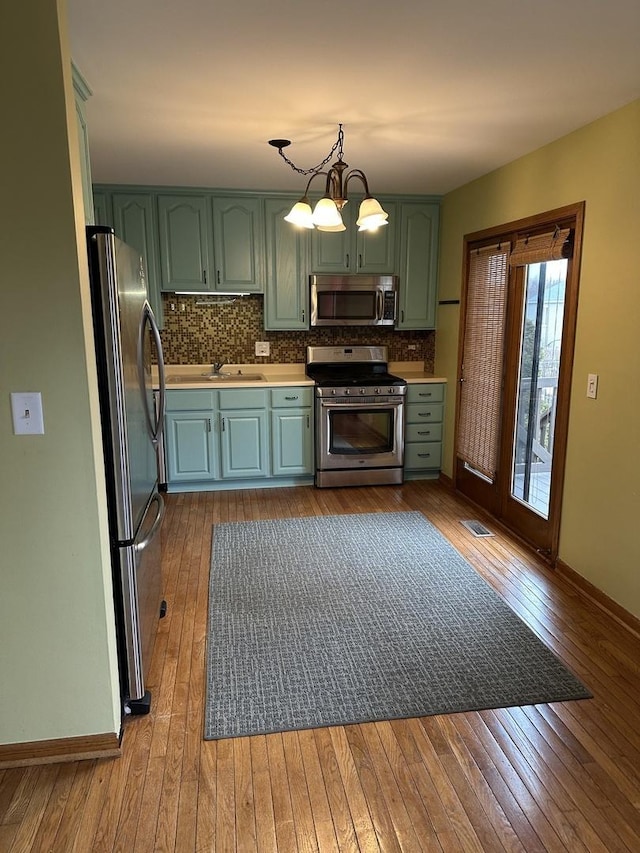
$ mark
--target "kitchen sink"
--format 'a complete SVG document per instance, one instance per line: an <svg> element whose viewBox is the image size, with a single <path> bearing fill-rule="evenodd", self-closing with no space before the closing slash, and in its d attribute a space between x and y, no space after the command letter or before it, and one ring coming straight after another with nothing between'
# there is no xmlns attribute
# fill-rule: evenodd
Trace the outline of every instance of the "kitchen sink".
<svg viewBox="0 0 640 853"><path fill-rule="evenodd" d="M168 375L166 381L167 384L177 384L207 382L218 383L222 384L227 383L250 382L266 381L264 375L257 373L233 373L229 374L202 374L200 375L188 374Z"/></svg>

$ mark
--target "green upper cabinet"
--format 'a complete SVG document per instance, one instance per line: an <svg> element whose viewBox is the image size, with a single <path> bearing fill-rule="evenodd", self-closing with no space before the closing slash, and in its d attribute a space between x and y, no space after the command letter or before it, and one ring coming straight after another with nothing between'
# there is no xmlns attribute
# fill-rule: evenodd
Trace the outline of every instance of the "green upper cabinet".
<svg viewBox="0 0 640 853"><path fill-rule="evenodd" d="M264 235L261 199L238 196L214 196L212 202L215 275L212 289L227 292L241 291L262 292L264 287Z"/></svg>
<svg viewBox="0 0 640 853"><path fill-rule="evenodd" d="M104 191L94 189L93 196L94 224L113 227L113 218L111 202L111 194Z"/></svg>
<svg viewBox="0 0 640 853"><path fill-rule="evenodd" d="M202 195L186 195L158 194L158 208L161 274L161 290L166 291L206 292L214 289L213 252L210 240L211 228L208 196Z"/></svg>
<svg viewBox="0 0 640 853"><path fill-rule="evenodd" d="M72 76L75 102L76 120L80 155L85 224L94 224L95 220L92 191L91 168L89 153L89 144L88 131L84 105L92 93L84 78L72 61Z"/></svg>
<svg viewBox="0 0 640 853"><path fill-rule="evenodd" d="M158 193L158 208L162 290L172 292L179 291L196 292L262 292L264 279L264 234L262 214L262 199L255 197L198 195L178 195Z"/></svg>
<svg viewBox="0 0 640 853"><path fill-rule="evenodd" d="M346 230L341 232L322 232L315 229L312 233L312 272L341 274L350 273L390 274L395 272L395 239L397 228L397 204L385 200L381 204L389 215L388 224L375 231L361 232L356 224L361 199L352 199L341 211Z"/></svg>
<svg viewBox="0 0 640 853"><path fill-rule="evenodd" d="M435 329L437 286L437 270L439 205L435 203L403 202L400 206L400 247L398 269L400 278L399 291L399 311L397 329Z"/></svg>
<svg viewBox="0 0 640 853"><path fill-rule="evenodd" d="M113 226L117 236L141 253L147 276L149 300L155 313L158 324L162 327L163 322L161 297L160 292L159 261L156 218L153 195L146 193L134 193L114 192L111 196Z"/></svg>
<svg viewBox="0 0 640 853"><path fill-rule="evenodd" d="M306 229L298 229L283 220L298 198L265 199L266 263L266 281L264 301L264 327L268 330L308 330L308 312L309 234Z"/></svg>

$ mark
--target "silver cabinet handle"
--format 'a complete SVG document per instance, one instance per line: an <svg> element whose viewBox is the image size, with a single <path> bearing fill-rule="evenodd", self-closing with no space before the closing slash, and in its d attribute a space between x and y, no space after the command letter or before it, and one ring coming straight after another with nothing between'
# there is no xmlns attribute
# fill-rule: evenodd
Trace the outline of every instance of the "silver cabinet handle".
<svg viewBox="0 0 640 853"><path fill-rule="evenodd" d="M404 322L404 309L402 309L401 312L401 322Z"/></svg>
<svg viewBox="0 0 640 853"><path fill-rule="evenodd" d="M207 273L206 269L203 269L202 273L203 277L203 282L206 286L207 282Z"/></svg>
<svg viewBox="0 0 640 853"><path fill-rule="evenodd" d="M211 419L209 418L206 419L207 423L207 431L210 432L211 432Z"/></svg>
<svg viewBox="0 0 640 853"><path fill-rule="evenodd" d="M298 395L293 395L295 396L285 396L285 400L289 401L293 401L298 399L299 398Z"/></svg>
<svg viewBox="0 0 640 853"><path fill-rule="evenodd" d="M427 417L431 416L432 413L430 412L422 412L418 413L418 416L423 417Z"/></svg>
<svg viewBox="0 0 640 853"><path fill-rule="evenodd" d="M307 429L311 428L310 427L310 417L308 413L306 417L306 421Z"/></svg>
<svg viewBox="0 0 640 853"><path fill-rule="evenodd" d="M418 453L418 456L422 458L425 458L430 457L431 454L429 453Z"/></svg>
<svg viewBox="0 0 640 853"><path fill-rule="evenodd" d="M225 431L225 419L226 418L222 417L221 422L221 427L222 431Z"/></svg>
<svg viewBox="0 0 640 853"><path fill-rule="evenodd" d="M428 431L418 431L418 435L430 435L430 430L426 430Z"/></svg>
<svg viewBox="0 0 640 853"><path fill-rule="evenodd" d="M358 266L359 270L363 266L362 259L362 254L359 254L358 257Z"/></svg>
<svg viewBox="0 0 640 853"><path fill-rule="evenodd" d="M430 397L432 396L432 392L419 392L419 396L424 397Z"/></svg>
<svg viewBox="0 0 640 853"><path fill-rule="evenodd" d="M217 284L220 285L221 281L220 271L218 268L217 273Z"/></svg>
<svg viewBox="0 0 640 853"><path fill-rule="evenodd" d="M303 308L302 313L302 321L304 324L305 320L305 311Z"/></svg>
<svg viewBox="0 0 640 853"><path fill-rule="evenodd" d="M350 256L348 252L346 255L346 266L348 269L349 265Z"/></svg>

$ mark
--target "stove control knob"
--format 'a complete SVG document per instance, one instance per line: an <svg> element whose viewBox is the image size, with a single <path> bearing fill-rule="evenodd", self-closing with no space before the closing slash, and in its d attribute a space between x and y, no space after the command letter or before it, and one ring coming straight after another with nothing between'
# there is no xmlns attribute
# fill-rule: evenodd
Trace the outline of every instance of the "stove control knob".
<svg viewBox="0 0 640 853"><path fill-rule="evenodd" d="M331 389L331 394L334 395L336 395L336 389L334 388Z"/></svg>
<svg viewBox="0 0 640 853"><path fill-rule="evenodd" d="M350 389L345 389L345 393L346 395L350 395L351 392Z"/></svg>
<svg viewBox="0 0 640 853"><path fill-rule="evenodd" d="M380 388L375 388L374 394L375 392L375 394L379 394L381 393Z"/></svg>
<svg viewBox="0 0 640 853"><path fill-rule="evenodd" d="M366 389L365 388L361 388L359 393L362 395L364 395L366 393Z"/></svg>

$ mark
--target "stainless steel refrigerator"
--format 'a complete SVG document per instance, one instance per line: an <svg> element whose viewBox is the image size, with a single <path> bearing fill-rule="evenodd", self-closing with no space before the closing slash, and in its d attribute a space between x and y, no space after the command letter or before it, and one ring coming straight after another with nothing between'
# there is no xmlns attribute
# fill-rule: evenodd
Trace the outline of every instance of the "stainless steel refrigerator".
<svg viewBox="0 0 640 853"><path fill-rule="evenodd" d="M164 613L161 563L160 532L164 511L163 497L158 490L158 468L157 449L161 438L164 408L164 372L160 334L148 299L144 266L140 253L119 240L110 228L92 226L87 228L87 236L106 479L121 692L124 713L140 714L149 711L150 695L145 686L159 620ZM160 405L155 408L151 378L152 346L156 349L160 382Z"/></svg>

